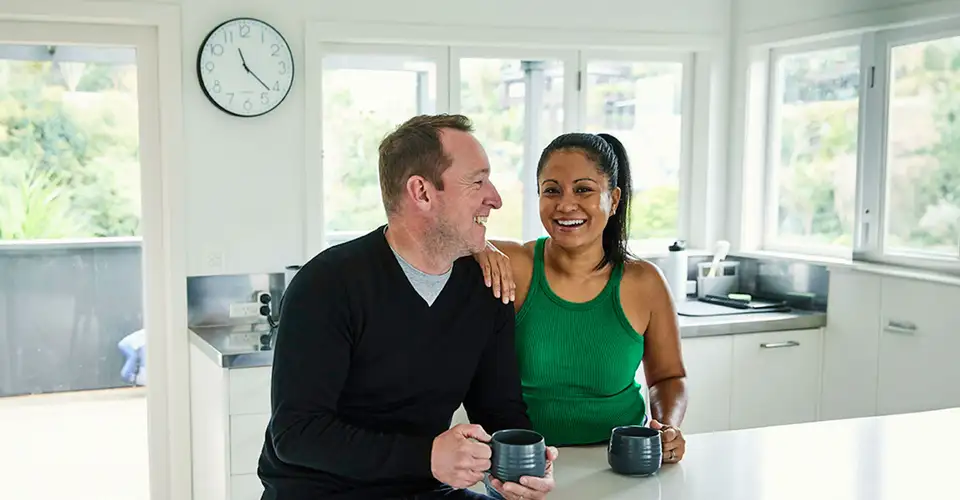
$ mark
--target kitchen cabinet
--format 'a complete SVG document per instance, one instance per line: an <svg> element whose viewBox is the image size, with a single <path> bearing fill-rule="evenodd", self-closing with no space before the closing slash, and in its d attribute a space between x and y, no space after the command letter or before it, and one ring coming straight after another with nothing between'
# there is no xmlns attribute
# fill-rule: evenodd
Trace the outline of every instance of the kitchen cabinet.
<svg viewBox="0 0 960 500"><path fill-rule="evenodd" d="M960 406L960 287L932 283L902 278L882 277L879 342L878 393L877 411L881 415L947 408Z"/></svg>
<svg viewBox="0 0 960 500"><path fill-rule="evenodd" d="M730 428L730 409L732 389L734 335L712 337L686 338L681 340L682 354L687 374L686 387L688 398L688 405L682 427L685 434L690 434L726 430Z"/></svg>
<svg viewBox="0 0 960 500"><path fill-rule="evenodd" d="M192 343L190 349L192 461L193 475L193 500L248 500L259 499L263 491L256 469L270 415L270 391L271 367L227 368L221 367Z"/></svg>
<svg viewBox="0 0 960 500"><path fill-rule="evenodd" d="M735 429L816 421L819 403L822 329L801 330L734 335L733 340L733 367L730 427Z"/></svg>
<svg viewBox="0 0 960 500"><path fill-rule="evenodd" d="M877 275L840 270L830 272L827 313L828 319L823 340L823 371L820 419L826 420L833 419L875 416L877 404L877 382L881 301L880 297L881 277Z"/></svg>

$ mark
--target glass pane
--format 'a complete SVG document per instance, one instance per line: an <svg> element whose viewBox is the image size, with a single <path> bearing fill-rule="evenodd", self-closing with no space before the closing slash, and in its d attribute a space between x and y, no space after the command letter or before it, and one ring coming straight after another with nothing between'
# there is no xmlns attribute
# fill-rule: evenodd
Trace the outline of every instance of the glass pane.
<svg viewBox="0 0 960 500"><path fill-rule="evenodd" d="M960 36L896 47L892 49L886 171L887 175L886 228L885 247L890 251L931 253L960 256Z"/></svg>
<svg viewBox="0 0 960 500"><path fill-rule="evenodd" d="M631 62L591 61L587 67L586 83L587 93L585 122L588 133L606 132L618 138L626 148L630 159L634 197L631 212L630 238L635 241L634 248L638 250L664 250L678 236L679 190L679 174L681 165L682 141L683 64L678 62Z"/></svg>
<svg viewBox="0 0 960 500"><path fill-rule="evenodd" d="M769 233L766 243L784 247L851 249L855 214L860 64L860 50L854 46L789 55L779 59L776 68L778 92L772 129L771 170L774 180L772 198L775 219L768 221Z"/></svg>
<svg viewBox="0 0 960 500"><path fill-rule="evenodd" d="M434 62L404 56L338 55L325 57L322 80L323 110L323 161L325 232L326 246L334 245L361 235L386 222L378 178L378 146L383 137L401 123L418 114L436 112L436 66Z"/></svg>
<svg viewBox="0 0 960 500"><path fill-rule="evenodd" d="M3 498L74 498L91 495L103 499L149 499L145 338L143 322L138 90L136 50L123 47L0 45L0 308L0 440L6 450L18 450L14 458L0 459L5 480Z"/></svg>
<svg viewBox="0 0 960 500"><path fill-rule="evenodd" d="M545 232L539 220L535 177L536 163L542 150L563 130L563 63L559 61L535 61L512 59L465 58L460 60L461 88L461 112L473 120L477 137L487 152L491 165L491 180L501 194L503 206L491 213L487 226L488 239L530 240ZM528 229L523 231L524 207L527 207ZM536 116L528 117L526 111L528 107L538 110ZM527 136L527 126L533 126L530 137Z"/></svg>

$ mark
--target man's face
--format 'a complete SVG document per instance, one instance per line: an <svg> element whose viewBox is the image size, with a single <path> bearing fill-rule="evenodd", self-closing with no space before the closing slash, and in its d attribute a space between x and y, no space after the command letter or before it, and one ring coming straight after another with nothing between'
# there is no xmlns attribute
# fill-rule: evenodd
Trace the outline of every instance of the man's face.
<svg viewBox="0 0 960 500"><path fill-rule="evenodd" d="M456 256L466 256L483 250L486 241L485 224L491 210L501 208L502 202L499 193L490 180L490 165L485 151L472 134L456 130L448 129L442 132L441 139L445 151L452 161L451 165L441 176L444 189L438 192L437 222L436 229L444 247Z"/></svg>

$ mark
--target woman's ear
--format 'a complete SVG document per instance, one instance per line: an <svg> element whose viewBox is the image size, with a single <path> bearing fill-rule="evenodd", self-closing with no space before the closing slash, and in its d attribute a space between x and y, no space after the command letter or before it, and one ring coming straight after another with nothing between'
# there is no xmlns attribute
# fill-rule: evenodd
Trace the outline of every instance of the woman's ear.
<svg viewBox="0 0 960 500"><path fill-rule="evenodd" d="M616 213L618 208L621 196L621 190L619 187L615 187L611 194L611 199L612 201L611 206L611 210L609 215L612 216Z"/></svg>

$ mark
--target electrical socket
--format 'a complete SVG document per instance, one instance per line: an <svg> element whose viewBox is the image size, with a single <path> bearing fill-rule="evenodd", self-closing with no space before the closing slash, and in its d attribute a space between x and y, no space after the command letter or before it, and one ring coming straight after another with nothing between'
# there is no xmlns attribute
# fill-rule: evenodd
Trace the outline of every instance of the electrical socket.
<svg viewBox="0 0 960 500"><path fill-rule="evenodd" d="M263 305L258 302L247 302L243 303L231 303L229 310L229 318L239 318L256 317L260 316L260 307Z"/></svg>

